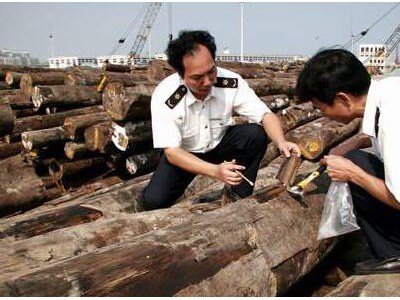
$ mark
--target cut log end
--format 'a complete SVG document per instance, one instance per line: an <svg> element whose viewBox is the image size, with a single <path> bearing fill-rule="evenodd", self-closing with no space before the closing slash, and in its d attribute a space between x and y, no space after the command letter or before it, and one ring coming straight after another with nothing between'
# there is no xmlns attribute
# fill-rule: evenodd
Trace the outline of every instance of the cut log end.
<svg viewBox="0 0 400 300"><path fill-rule="evenodd" d="M31 97L34 107L39 108L43 102L43 96L40 91L39 87L35 86L33 90L32 97Z"/></svg>
<svg viewBox="0 0 400 300"><path fill-rule="evenodd" d="M23 133L21 134L22 144L23 148L27 151L31 151L33 148L33 143L30 139L28 134L27 133Z"/></svg>

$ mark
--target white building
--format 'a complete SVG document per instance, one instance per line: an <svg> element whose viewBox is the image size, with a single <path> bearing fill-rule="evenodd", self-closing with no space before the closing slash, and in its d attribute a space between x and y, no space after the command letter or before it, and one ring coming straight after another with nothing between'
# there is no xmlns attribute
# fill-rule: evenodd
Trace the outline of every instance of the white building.
<svg viewBox="0 0 400 300"><path fill-rule="evenodd" d="M3 49L5 50L0 50L0 64L26 66L38 65L40 61L36 58L31 58L30 53L25 51L17 51L9 50Z"/></svg>
<svg viewBox="0 0 400 300"><path fill-rule="evenodd" d="M375 67L380 71L384 71L387 65L387 60L386 55L387 51L386 46L385 44L361 44L360 43L358 56L359 60L367 67L371 67L369 66Z"/></svg>

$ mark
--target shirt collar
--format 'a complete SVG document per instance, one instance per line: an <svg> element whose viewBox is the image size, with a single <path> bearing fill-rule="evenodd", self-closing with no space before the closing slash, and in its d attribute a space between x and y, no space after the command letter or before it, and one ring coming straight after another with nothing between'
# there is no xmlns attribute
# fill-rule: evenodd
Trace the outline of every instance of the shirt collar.
<svg viewBox="0 0 400 300"><path fill-rule="evenodd" d="M189 106L193 105L197 101L199 101L194 95L189 88L185 85L186 86L188 91L186 95L186 105ZM215 95L216 93L215 88L213 85L210 92L204 100L204 102L211 100ZM184 84L183 80L182 79L182 84Z"/></svg>
<svg viewBox="0 0 400 300"><path fill-rule="evenodd" d="M371 81L371 85L368 92L365 109L363 117L362 132L372 137L375 137L375 119L376 109L379 105L378 86L378 82L376 81Z"/></svg>

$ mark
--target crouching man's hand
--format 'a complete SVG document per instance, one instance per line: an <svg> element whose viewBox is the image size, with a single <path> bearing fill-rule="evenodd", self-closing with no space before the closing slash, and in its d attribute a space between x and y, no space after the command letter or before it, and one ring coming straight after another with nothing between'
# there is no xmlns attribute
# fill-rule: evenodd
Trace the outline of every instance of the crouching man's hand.
<svg viewBox="0 0 400 300"><path fill-rule="evenodd" d="M238 171L241 172L246 169L245 168L244 166L238 165L234 162L225 162L216 166L216 170L215 175L216 178L221 180L230 185L238 185L242 182L242 178L239 174L234 171Z"/></svg>
<svg viewBox="0 0 400 300"><path fill-rule="evenodd" d="M283 140L276 143L276 144L281 154L285 156L286 157L290 157L292 153L293 154L299 157L300 157L301 153L301 151L299 147L296 143L289 142L285 140Z"/></svg>

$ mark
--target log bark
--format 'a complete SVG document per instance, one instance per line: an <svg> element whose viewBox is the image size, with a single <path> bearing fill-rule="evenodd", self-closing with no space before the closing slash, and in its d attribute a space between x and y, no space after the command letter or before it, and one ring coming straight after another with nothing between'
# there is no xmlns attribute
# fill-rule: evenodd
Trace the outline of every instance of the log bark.
<svg viewBox="0 0 400 300"><path fill-rule="evenodd" d="M19 87L19 86L23 73L13 72L11 71L6 73L5 82L10 86L15 87Z"/></svg>
<svg viewBox="0 0 400 300"><path fill-rule="evenodd" d="M84 130L84 136L86 145L89 151L98 151L104 153L107 145L111 143L111 121L106 121L93 125L89 127Z"/></svg>
<svg viewBox="0 0 400 300"><path fill-rule="evenodd" d="M150 118L150 104L151 96L156 86L155 84L138 84L134 87L125 87L119 83L111 83L113 84L108 84L103 93L103 105L107 112L114 121L131 120L141 120Z"/></svg>
<svg viewBox="0 0 400 300"><path fill-rule="evenodd" d="M132 152L139 153L139 151L146 151L147 149L146 145L152 142L152 132L151 121L141 121L137 122L129 122L125 123L123 127L112 121L111 128L111 132L112 140L114 144L119 150Z"/></svg>
<svg viewBox="0 0 400 300"><path fill-rule="evenodd" d="M296 78L290 79L277 79L274 78L270 79L248 79L246 80L251 88L252 88L259 97L268 95L281 94L285 94L289 96L289 98L293 94L296 82Z"/></svg>
<svg viewBox="0 0 400 300"><path fill-rule="evenodd" d="M131 72L131 67L128 65L123 65L107 63L107 62L103 64L102 69L104 71L116 72L127 73Z"/></svg>
<svg viewBox="0 0 400 300"><path fill-rule="evenodd" d="M281 94L279 95L274 95L264 96L260 97L260 100L264 102L271 110L271 111L276 112L289 106L289 99L287 95Z"/></svg>
<svg viewBox="0 0 400 300"><path fill-rule="evenodd" d="M22 143L20 142L14 142L14 143L7 144L9 143L0 143L0 159L3 159L8 157L13 156L21 152L22 148Z"/></svg>
<svg viewBox="0 0 400 300"><path fill-rule="evenodd" d="M20 87L21 89L26 95L31 96L33 91L33 87L37 85L63 85L64 83L65 74L64 73L56 72L46 72L42 73L36 72L38 73L34 73L24 74L21 79L20 83Z"/></svg>
<svg viewBox="0 0 400 300"><path fill-rule="evenodd" d="M10 104L0 104L0 137L10 134L13 131L15 122L15 118L12 110Z"/></svg>
<svg viewBox="0 0 400 300"><path fill-rule="evenodd" d="M47 146L52 146L59 145L67 141L67 135L62 127L54 127L52 128L45 129L34 131L30 131L22 133L21 138L22 136L22 143L23 147L26 151L30 151L34 149L38 149Z"/></svg>
<svg viewBox="0 0 400 300"><path fill-rule="evenodd" d="M66 118L63 124L63 127L67 136L73 140L76 138L84 135L84 130L89 127L95 124L107 121L111 121L111 120L106 112L100 112L94 113L84 115L80 115Z"/></svg>
<svg viewBox="0 0 400 300"><path fill-rule="evenodd" d="M156 230L130 239L122 244L107 247L44 267L10 275L0 281L0 293L7 296L31 295L36 296L72 295L77 296L158 296L189 295L193 296L230 295L240 296L251 295L269 296L280 295L290 286L313 267L329 250L333 241L318 242L316 238L318 227L319 215L322 210L324 196L323 192L316 190L314 194L307 197L308 208L304 208L286 194L266 202L262 193L256 196L224 207L220 209L194 214L181 224L171 226L162 230ZM263 277L248 266L258 266L257 271L262 270ZM243 278L259 278L248 281ZM241 270L240 275L232 270ZM243 268L237 268L237 264L242 264ZM153 284L156 277L158 284ZM107 273L107 279L102 275ZM183 215L187 218L187 212Z"/></svg>
<svg viewBox="0 0 400 300"><path fill-rule="evenodd" d="M139 82L147 81L147 77L142 74L135 74L111 72L104 73L102 72L86 72L82 71L78 73L76 72L68 74L65 78L65 85L70 86L81 85L94 86L98 86L102 80L105 75L107 83L111 83L118 82L122 83L124 86L135 86Z"/></svg>
<svg viewBox="0 0 400 300"><path fill-rule="evenodd" d="M13 89L12 88L12 87L9 86L6 82L2 81L0 81L0 91L9 90Z"/></svg>
<svg viewBox="0 0 400 300"><path fill-rule="evenodd" d="M54 127L62 126L66 118L75 116L84 115L89 115L95 113L103 112L103 108L100 106L90 106L92 107L81 108L75 109L53 114L45 115L34 116L17 119L14 127L13 134L21 134L22 132L38 130Z"/></svg>
<svg viewBox="0 0 400 300"><path fill-rule="evenodd" d="M400 279L400 274L374 274L376 275L352 276L344 281L333 291L326 296L333 297L400 297L399 285Z"/></svg>
<svg viewBox="0 0 400 300"><path fill-rule="evenodd" d="M161 60L151 60L148 66L147 73L148 80L151 82L159 82L163 80L165 78L174 73L176 73L175 69L169 65L167 61Z"/></svg>
<svg viewBox="0 0 400 300"><path fill-rule="evenodd" d="M23 73L35 73L40 72L38 73L49 72L57 72L61 73L65 71L61 70L46 68L38 68L21 66L9 65L0 65L0 80L5 80L6 73L12 71L12 72Z"/></svg>
<svg viewBox="0 0 400 300"><path fill-rule="evenodd" d="M0 168L3 172L0 172L0 208L1 212L11 209L14 209L32 202L40 201L47 195L42 181L35 171L34 167L23 161L19 154L0 161Z"/></svg>
<svg viewBox="0 0 400 300"><path fill-rule="evenodd" d="M293 105L288 108L278 112L277 114L281 121L283 132L287 132L299 126L314 120L318 118L322 117L322 112L314 108L311 102L307 102L300 105Z"/></svg>
<svg viewBox="0 0 400 300"><path fill-rule="evenodd" d="M32 101L31 103L30 97L24 94L19 90L12 90L8 91L13 93L4 94L0 94L0 104L3 103L8 103L11 105L12 109L19 109L32 108L34 107Z"/></svg>
<svg viewBox="0 0 400 300"><path fill-rule="evenodd" d="M56 86L35 86L32 97L32 101L35 107L40 107L41 105L50 106L81 106L96 105L101 104L101 94L97 92L96 87L88 86L69 86L60 85Z"/></svg>
<svg viewBox="0 0 400 300"><path fill-rule="evenodd" d="M50 176L57 180L61 180L63 177L68 176L75 175L79 173L84 170L97 167L102 165L105 166L105 161L104 157L91 157L93 158L79 159L74 161L60 162L56 160L51 162L48 169Z"/></svg>
<svg viewBox="0 0 400 300"><path fill-rule="evenodd" d="M126 160L126 168L129 173L133 175L141 175L153 171L158 164L159 162L159 158L160 156L158 152L154 151L151 151L146 153L133 155L129 156Z"/></svg>
<svg viewBox="0 0 400 300"><path fill-rule="evenodd" d="M217 61L217 66L227 69L239 74L242 78L247 79L268 78L272 76L274 73L270 71L265 69L262 65L258 64L235 63L233 62L225 62Z"/></svg>
<svg viewBox="0 0 400 300"><path fill-rule="evenodd" d="M86 156L90 154L91 152L86 144L87 143L66 142L64 148L64 152L66 157L72 160L72 159L77 158L81 158Z"/></svg>

